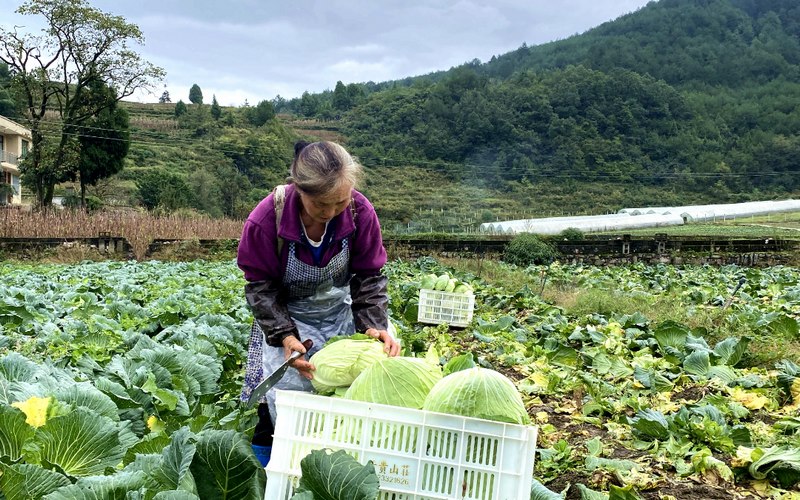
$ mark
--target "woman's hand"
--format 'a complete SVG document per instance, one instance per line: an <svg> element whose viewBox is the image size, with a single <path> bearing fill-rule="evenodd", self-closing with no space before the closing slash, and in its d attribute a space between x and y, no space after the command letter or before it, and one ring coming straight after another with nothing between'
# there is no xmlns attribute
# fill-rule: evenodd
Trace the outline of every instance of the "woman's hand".
<svg viewBox="0 0 800 500"><path fill-rule="evenodd" d="M370 328L366 330L365 334L379 340L384 343L384 350L390 357L394 357L398 355L400 351L400 344L385 330L378 330L374 328Z"/></svg>
<svg viewBox="0 0 800 500"><path fill-rule="evenodd" d="M301 356L293 361L290 365L299 371L300 375L309 380L314 378L313 373L316 369L314 365ZM290 335L283 339L285 357L287 360L293 352L299 352L305 354L307 351L306 347L295 337Z"/></svg>

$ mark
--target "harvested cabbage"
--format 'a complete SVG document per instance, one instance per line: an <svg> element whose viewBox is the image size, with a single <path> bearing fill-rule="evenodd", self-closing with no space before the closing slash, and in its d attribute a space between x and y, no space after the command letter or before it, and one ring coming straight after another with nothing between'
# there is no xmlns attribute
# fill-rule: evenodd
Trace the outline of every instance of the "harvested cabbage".
<svg viewBox="0 0 800 500"><path fill-rule="evenodd" d="M424 410L524 425L530 424L530 420L519 393L513 382L497 371L479 367L454 372L444 377L432 388L423 405Z"/></svg>
<svg viewBox="0 0 800 500"><path fill-rule="evenodd" d="M377 361L386 358L387 354L383 350L384 346L382 342L372 339L353 339L345 338L327 344L312 356L309 361L317 368L311 381L312 385L317 392L325 395L334 393L337 388L348 387L362 371Z"/></svg>
<svg viewBox="0 0 800 500"><path fill-rule="evenodd" d="M420 289L428 289L433 290L435 285L438 278L439 277L435 274L430 273L422 277L420 285Z"/></svg>
<svg viewBox="0 0 800 500"><path fill-rule="evenodd" d="M426 397L432 388L442 377L442 371L439 365L430 362L423 358L401 357L393 357L378 361L365 370L355 379L345 395L345 399L350 399L375 403L421 409Z"/></svg>

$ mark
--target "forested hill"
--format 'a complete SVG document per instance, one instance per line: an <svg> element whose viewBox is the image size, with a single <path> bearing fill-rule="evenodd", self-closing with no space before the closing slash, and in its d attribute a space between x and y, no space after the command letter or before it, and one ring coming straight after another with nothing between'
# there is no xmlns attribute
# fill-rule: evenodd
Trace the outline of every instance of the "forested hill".
<svg viewBox="0 0 800 500"><path fill-rule="evenodd" d="M514 72L527 69L537 70L559 68L577 64L603 71L621 68L652 76L678 87L694 86L698 87L715 86L739 87L766 83L778 78L793 82L800 81L800 5L796 0L662 0L649 3L646 7L571 38L535 47L525 47L494 58L483 67L483 73L491 77L506 78Z"/></svg>
<svg viewBox="0 0 800 500"><path fill-rule="evenodd" d="M661 0L579 36L537 47L524 47L484 64L475 61L431 78L424 77L369 94L362 101L354 100L342 116L343 130L360 156L375 165L414 165L449 174L454 181L508 190L520 183L610 183L636 189L640 186L700 195L711 201L762 196L785 196L800 189L800 8L796 0ZM338 85L331 98L336 101Z"/></svg>

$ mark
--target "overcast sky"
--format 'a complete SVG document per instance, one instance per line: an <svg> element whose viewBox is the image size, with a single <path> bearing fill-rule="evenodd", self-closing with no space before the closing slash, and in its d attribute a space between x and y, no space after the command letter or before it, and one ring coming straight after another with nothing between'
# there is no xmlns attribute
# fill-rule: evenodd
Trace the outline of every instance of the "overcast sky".
<svg viewBox="0 0 800 500"><path fill-rule="evenodd" d="M189 88L197 82L207 104L215 94L220 105L240 106L247 100L251 104L280 95L288 99L333 88L340 79L343 83L378 82L444 70L477 58L483 62L526 44L532 46L568 37L646 6L648 0L495 0L491 2L472 0L140 0L88 0L91 5L140 26L146 43L136 49L145 59L167 70L166 79L153 95L137 96L137 100L155 102L166 85L173 102L188 101ZM13 24L34 28L34 18L11 13L23 0L0 0L0 24L8 27Z"/></svg>

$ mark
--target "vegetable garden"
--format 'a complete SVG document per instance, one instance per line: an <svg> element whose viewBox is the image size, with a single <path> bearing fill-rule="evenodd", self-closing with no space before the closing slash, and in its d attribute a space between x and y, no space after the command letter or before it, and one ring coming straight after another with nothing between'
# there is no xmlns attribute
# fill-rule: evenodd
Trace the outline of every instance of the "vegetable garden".
<svg viewBox="0 0 800 500"><path fill-rule="evenodd" d="M434 351L442 365L471 352L477 365L497 370L513 381L539 434L531 498L795 498L800 480L800 363L796 355L800 330L800 269L785 267L763 269L653 266L603 268L554 265L523 268L499 265L519 281L490 280L430 258L387 264L393 321L400 331L405 356L428 357ZM243 298L243 280L233 262L106 262L71 265L0 264L0 469L0 498L261 499L266 477L248 444L256 413L238 401L251 317ZM471 286L475 296L475 317L465 329L417 323L417 296L424 277L446 273ZM675 308L674 319L652 318L640 311L596 310L588 312L556 304L551 298L574 288L608 295L612 301L645 304L666 303Z"/></svg>

